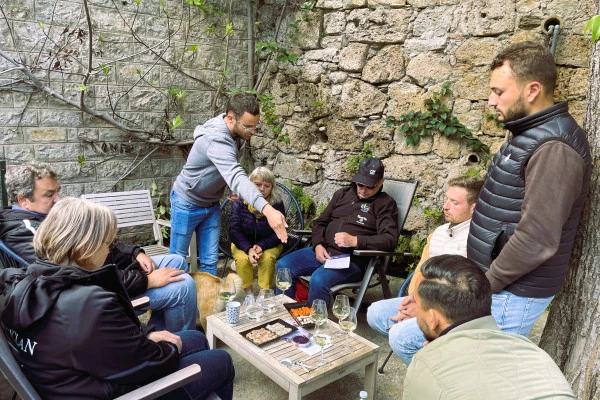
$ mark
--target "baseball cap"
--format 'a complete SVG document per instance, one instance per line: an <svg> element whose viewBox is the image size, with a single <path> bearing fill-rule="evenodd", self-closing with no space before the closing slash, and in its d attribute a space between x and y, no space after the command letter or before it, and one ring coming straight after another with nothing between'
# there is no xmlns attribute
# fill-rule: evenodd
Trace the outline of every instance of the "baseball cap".
<svg viewBox="0 0 600 400"><path fill-rule="evenodd" d="M360 164L357 172L353 178L351 182L359 183L366 186L375 186L384 176L384 165L378 158L370 157L363 160Z"/></svg>

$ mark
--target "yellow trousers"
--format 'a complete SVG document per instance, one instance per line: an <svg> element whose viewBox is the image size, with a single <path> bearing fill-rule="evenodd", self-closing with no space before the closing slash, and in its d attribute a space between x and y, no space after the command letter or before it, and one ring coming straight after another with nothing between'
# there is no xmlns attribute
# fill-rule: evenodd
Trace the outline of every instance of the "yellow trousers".
<svg viewBox="0 0 600 400"><path fill-rule="evenodd" d="M268 249L264 249L262 254L258 261L258 284L260 288L265 289L273 288L276 262L283 249L283 245L281 243L279 246ZM231 247L232 253L236 266L236 271L242 280L242 286L244 289L252 286L254 280L253 265L249 262L248 254L237 248L232 242Z"/></svg>

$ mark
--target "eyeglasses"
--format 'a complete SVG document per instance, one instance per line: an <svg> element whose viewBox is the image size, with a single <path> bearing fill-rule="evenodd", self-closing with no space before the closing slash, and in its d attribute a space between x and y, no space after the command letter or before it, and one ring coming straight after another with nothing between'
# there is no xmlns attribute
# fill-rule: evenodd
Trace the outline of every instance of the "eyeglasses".
<svg viewBox="0 0 600 400"><path fill-rule="evenodd" d="M246 126L240 122L238 121L237 121L238 123L245 131L253 133L257 131L258 129L258 127L256 126Z"/></svg>
<svg viewBox="0 0 600 400"><path fill-rule="evenodd" d="M356 182L356 184L358 187L365 188L369 190L373 190L376 186L377 185L371 186L369 186Z"/></svg>

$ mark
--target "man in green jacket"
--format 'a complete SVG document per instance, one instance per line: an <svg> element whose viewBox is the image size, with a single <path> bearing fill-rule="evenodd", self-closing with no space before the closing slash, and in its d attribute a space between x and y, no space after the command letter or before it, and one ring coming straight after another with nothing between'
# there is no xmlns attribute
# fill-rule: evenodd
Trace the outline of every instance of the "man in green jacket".
<svg viewBox="0 0 600 400"><path fill-rule="evenodd" d="M443 255L431 258L422 265L422 279L413 295L417 306L416 314L417 322L429 343L413 357L405 378L403 399L457 399L464 400L475 399L497 400L518 399L522 400L543 399L575 399L570 386L550 356L524 336L501 331L491 315L492 292L490 283L483 271L472 262L460 255Z"/></svg>

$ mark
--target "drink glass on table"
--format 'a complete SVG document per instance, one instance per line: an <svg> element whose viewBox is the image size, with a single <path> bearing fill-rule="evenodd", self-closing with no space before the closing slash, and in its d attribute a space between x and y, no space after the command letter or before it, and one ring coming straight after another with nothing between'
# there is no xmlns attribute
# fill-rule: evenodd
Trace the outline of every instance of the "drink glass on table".
<svg viewBox="0 0 600 400"><path fill-rule="evenodd" d="M287 268L281 268L283 269L278 269L276 273L276 284L277 288L281 290L285 296L285 290L287 290L290 286L291 288L292 280L290 270Z"/></svg>
<svg viewBox="0 0 600 400"><path fill-rule="evenodd" d="M327 320L327 306L324 300L318 299L313 301L311 311L311 317L315 323L316 326L319 327L322 325L324 325Z"/></svg>
<svg viewBox="0 0 600 400"><path fill-rule="evenodd" d="M350 311L349 298L345 295L337 295L333 304L332 311L335 317L339 320L347 315ZM336 334L340 334L339 332Z"/></svg>
<svg viewBox="0 0 600 400"><path fill-rule="evenodd" d="M262 301L262 306L265 313L268 313L272 311L275 306L274 293L272 289L261 289L259 293L258 299Z"/></svg>
<svg viewBox="0 0 600 400"><path fill-rule="evenodd" d="M249 297L247 305L245 309L245 314L251 321L258 322L264 314L263 305L258 299L250 298Z"/></svg>
<svg viewBox="0 0 600 400"><path fill-rule="evenodd" d="M218 295L220 300L224 301L226 303L230 301L232 301L235 296L235 286L233 281L229 281L226 279L222 279L221 282L219 289L219 293Z"/></svg>
<svg viewBox="0 0 600 400"><path fill-rule="evenodd" d="M315 343L320 346L321 350L319 358L316 365L321 366L327 363L323 357L324 353L324 347L328 345L331 341L331 337L324 332L324 326L318 324L315 333L312 338Z"/></svg>
<svg viewBox="0 0 600 400"><path fill-rule="evenodd" d="M345 332L346 336L344 341L344 345L343 350L346 351L350 350L352 348L348 344L349 334L356 329L357 325L356 309L350 306L350 310L347 315L340 318L339 324L341 329Z"/></svg>

